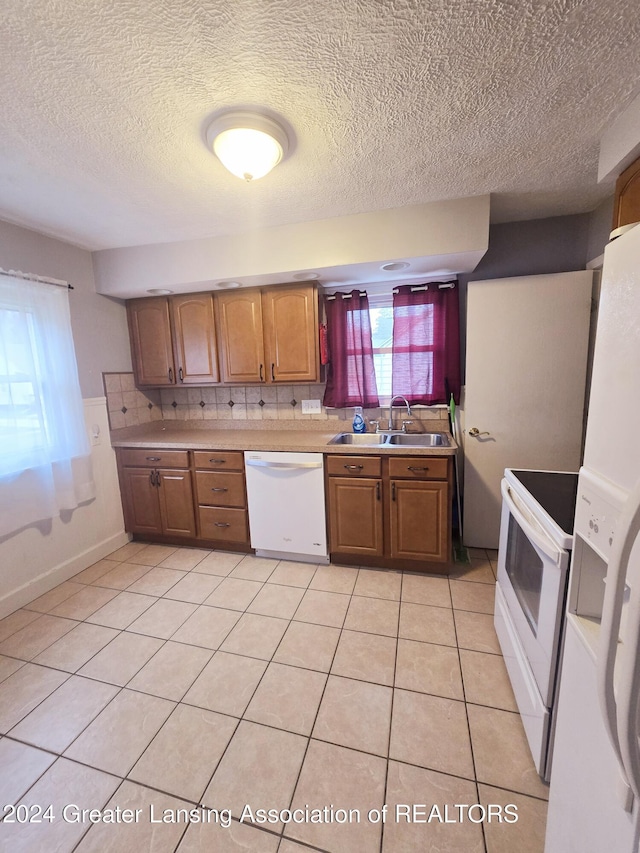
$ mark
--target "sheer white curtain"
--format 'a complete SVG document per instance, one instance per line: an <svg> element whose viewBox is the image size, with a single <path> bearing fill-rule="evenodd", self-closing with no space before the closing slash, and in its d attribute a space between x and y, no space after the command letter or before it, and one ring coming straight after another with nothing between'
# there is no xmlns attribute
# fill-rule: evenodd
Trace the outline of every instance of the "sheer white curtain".
<svg viewBox="0 0 640 853"><path fill-rule="evenodd" d="M6 535L40 520L53 518L96 496L71 329L67 288L0 275L0 536Z"/></svg>

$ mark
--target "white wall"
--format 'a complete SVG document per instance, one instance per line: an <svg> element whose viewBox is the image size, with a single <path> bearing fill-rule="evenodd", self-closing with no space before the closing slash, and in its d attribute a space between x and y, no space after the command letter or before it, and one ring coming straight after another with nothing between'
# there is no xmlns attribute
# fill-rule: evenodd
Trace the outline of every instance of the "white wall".
<svg viewBox="0 0 640 853"><path fill-rule="evenodd" d="M95 287L91 252L0 220L0 267L69 281L75 289L70 292L70 313L82 395L86 398L104 395L102 371L131 371L131 360L125 307L122 301L97 294Z"/></svg>
<svg viewBox="0 0 640 853"><path fill-rule="evenodd" d="M125 544L129 538L124 529L114 450L110 445L106 401L104 397L84 400L85 420L89 434L96 425L100 432L100 444L92 447L92 460L97 493L94 500L59 518L43 522L0 540L0 619Z"/></svg>
<svg viewBox="0 0 640 853"><path fill-rule="evenodd" d="M290 274L296 271L314 270L320 272L323 283L348 283L354 279L348 273L352 266L358 267L363 281L388 280L388 274L380 272L380 264L398 259L412 259L411 273L429 275L473 270L487 249L488 241L490 197L484 195L314 221L247 231L243 234L195 240L101 250L93 253L98 292L124 298L146 295L148 288L167 288L180 292L212 289L212 281L222 279L240 279L245 286L291 281Z"/></svg>
<svg viewBox="0 0 640 853"><path fill-rule="evenodd" d="M110 445L106 404L102 383L102 371L130 371L131 366L125 308L121 302L101 296L95 292L91 254L79 248L0 220L0 267L6 270L12 269L70 281L75 288L70 293L71 322L88 429L97 423L101 436L101 443L91 449L97 492L97 499L64 516L0 539L0 618L116 549L128 539L124 531L114 452Z"/></svg>

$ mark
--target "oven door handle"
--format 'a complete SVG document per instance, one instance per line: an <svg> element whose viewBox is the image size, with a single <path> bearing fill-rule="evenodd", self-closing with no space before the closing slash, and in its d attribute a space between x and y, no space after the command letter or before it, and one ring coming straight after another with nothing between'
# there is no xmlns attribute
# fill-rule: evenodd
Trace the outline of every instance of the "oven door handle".
<svg viewBox="0 0 640 853"><path fill-rule="evenodd" d="M501 487L502 497L512 515L523 530L530 542L546 556L557 565L561 563L562 552L554 546L550 539L536 531L517 506L513 500L508 482L504 478L501 482Z"/></svg>

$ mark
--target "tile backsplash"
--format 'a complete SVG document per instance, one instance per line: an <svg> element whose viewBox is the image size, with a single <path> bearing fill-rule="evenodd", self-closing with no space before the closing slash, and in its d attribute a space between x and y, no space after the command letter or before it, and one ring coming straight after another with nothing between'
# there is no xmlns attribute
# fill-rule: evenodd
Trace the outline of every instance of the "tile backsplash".
<svg viewBox="0 0 640 853"><path fill-rule="evenodd" d="M325 384L241 386L177 387L141 391L135 388L133 373L104 373L103 377L111 430L147 423L156 420L230 421L229 426L237 426L246 421L310 420L317 421L352 421L353 409L334 409L322 407L319 414L302 414L302 400L323 400ZM413 407L412 420L441 420L440 428L448 427L446 407ZM365 419L370 421L381 417L381 409L365 409ZM398 408L396 418L403 419L402 410ZM387 417L388 408L382 407L383 417Z"/></svg>

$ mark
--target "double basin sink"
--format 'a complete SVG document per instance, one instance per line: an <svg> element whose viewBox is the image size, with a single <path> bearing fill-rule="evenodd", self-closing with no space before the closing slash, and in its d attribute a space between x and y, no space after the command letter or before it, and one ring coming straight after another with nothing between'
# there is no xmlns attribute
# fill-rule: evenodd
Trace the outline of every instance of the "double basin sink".
<svg viewBox="0 0 640 853"><path fill-rule="evenodd" d="M414 434L397 432L382 432L378 433L342 433L335 436L328 444L356 445L360 446L405 447L442 447L451 446L448 437L442 433L418 433Z"/></svg>

